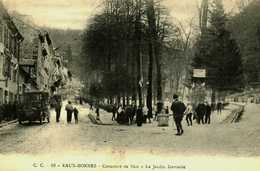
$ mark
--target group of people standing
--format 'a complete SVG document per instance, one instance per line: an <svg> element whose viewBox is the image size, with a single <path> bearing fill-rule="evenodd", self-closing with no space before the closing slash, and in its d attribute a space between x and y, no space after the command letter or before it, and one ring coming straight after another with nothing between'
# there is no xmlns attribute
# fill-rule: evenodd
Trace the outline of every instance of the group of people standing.
<svg viewBox="0 0 260 171"><path fill-rule="evenodd" d="M138 111L137 106L134 104L133 104L129 106L124 106L121 104L117 105L113 105L112 112L113 116L112 114L112 121L116 121L120 124L132 124L137 111Z"/></svg>
<svg viewBox="0 0 260 171"><path fill-rule="evenodd" d="M177 135L179 136L183 134L182 121L185 115L186 117L186 121L188 126L192 126L193 124L193 120L196 120L198 124L210 124L211 122L211 116L212 112L215 108L216 105L217 113L220 114L221 114L223 107L223 103L221 102L219 102L215 105L210 105L207 101L199 103L197 106L195 106L190 103L187 104L187 107L183 102L179 101L178 95L174 95L173 98L174 99L172 105L171 104L171 109L173 113L173 117L177 128Z"/></svg>
<svg viewBox="0 0 260 171"><path fill-rule="evenodd" d="M168 105L165 109L165 114L170 114L170 110L172 111L173 117L177 130L176 136L181 136L184 132L182 125L182 121L184 117L185 117L188 126L192 126L195 119L198 124L211 124L211 113L215 108L206 101L200 103L196 105L191 103L187 103L187 105L180 101L178 95L173 95L173 101L169 110ZM142 124L147 122L148 120L150 124L153 117L153 113L149 114L147 107L141 106L137 106L134 102L132 105L124 106L121 104L113 105L111 110L112 114L112 121L116 121L120 124L131 124L134 122L134 118L136 118L136 122L137 126L142 126ZM69 102L66 107L68 118L68 122L71 122L71 116L74 110L70 102ZM223 106L220 102L215 105L218 112L220 114ZM95 105L97 117L97 120L99 120L99 106ZM94 104L90 103L90 109L93 110L93 105ZM77 116L74 111L75 118L77 121ZM156 114L155 117L156 120Z"/></svg>
<svg viewBox="0 0 260 171"><path fill-rule="evenodd" d="M73 106L71 101L68 101L67 105L66 103L65 109L67 113L67 123L71 123L72 119L72 115L74 115L75 122L77 125L78 121L78 114L79 112L77 108ZM62 102L61 98L56 98L55 100L54 107L56 114L56 121L57 123L60 122L61 111L62 107Z"/></svg>
<svg viewBox="0 0 260 171"><path fill-rule="evenodd" d="M211 114L212 110L211 105L207 102L203 102L205 103L199 103L196 109L195 108L195 113L194 117L197 119L197 123L200 124L210 124L211 120Z"/></svg>

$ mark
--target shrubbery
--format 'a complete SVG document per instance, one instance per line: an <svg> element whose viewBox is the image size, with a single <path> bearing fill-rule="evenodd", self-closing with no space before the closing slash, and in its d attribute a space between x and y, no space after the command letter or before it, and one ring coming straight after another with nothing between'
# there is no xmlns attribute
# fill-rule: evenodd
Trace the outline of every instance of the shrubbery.
<svg viewBox="0 0 260 171"><path fill-rule="evenodd" d="M106 111L107 112L112 113L113 111L113 105L107 104L99 104L99 108L100 108Z"/></svg>
<svg viewBox="0 0 260 171"><path fill-rule="evenodd" d="M0 123L3 120L8 121L16 119L18 115L19 110L19 106L21 106L15 103L10 103L8 104L4 104L0 105Z"/></svg>
<svg viewBox="0 0 260 171"><path fill-rule="evenodd" d="M98 105L100 109L102 109L106 111L107 112L112 113L113 109L113 105L110 104L100 103ZM96 102L97 104L96 100L94 100L90 98L83 98L83 101L86 103L94 105L92 106L95 107Z"/></svg>

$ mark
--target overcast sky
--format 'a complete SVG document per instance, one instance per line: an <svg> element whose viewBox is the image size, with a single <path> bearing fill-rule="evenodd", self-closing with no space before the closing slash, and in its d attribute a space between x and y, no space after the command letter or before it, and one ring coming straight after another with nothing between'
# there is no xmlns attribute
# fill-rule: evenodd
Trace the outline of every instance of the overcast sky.
<svg viewBox="0 0 260 171"><path fill-rule="evenodd" d="M37 25L43 26L47 26L57 28L68 29L66 28L75 29L82 29L86 26L87 19L95 14L99 8L100 4L100 0L3 0L6 6L8 6L9 10L15 10L23 14L32 15L34 20ZM171 15L181 21L187 21L194 16L196 16L198 3L202 0L164 0L164 3L170 11ZM235 8L235 0L223 0L226 8L229 12Z"/></svg>

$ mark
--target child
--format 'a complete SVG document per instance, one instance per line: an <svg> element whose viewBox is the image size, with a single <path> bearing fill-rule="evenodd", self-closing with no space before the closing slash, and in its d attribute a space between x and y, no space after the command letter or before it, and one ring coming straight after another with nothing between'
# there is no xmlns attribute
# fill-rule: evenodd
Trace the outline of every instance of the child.
<svg viewBox="0 0 260 171"><path fill-rule="evenodd" d="M75 107L73 111L74 115L75 123L78 124L78 114L79 112L77 108Z"/></svg>

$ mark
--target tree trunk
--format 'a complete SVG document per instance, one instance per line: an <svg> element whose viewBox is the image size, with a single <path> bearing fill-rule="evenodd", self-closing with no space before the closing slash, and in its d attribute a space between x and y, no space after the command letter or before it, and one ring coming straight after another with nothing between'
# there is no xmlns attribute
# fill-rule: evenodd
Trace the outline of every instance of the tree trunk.
<svg viewBox="0 0 260 171"><path fill-rule="evenodd" d="M150 33L152 40L152 45L154 45L153 50L154 48L155 62L156 60L157 78L157 82L156 80L157 86L157 112L159 113L161 112L163 107L162 92L162 82L161 71L160 50L161 47L157 33L157 29L155 12L154 5L154 0L147 0L147 12L149 28ZM158 20L159 20L160 15L159 17L158 15ZM159 21L157 21L158 22L159 24Z"/></svg>
<svg viewBox="0 0 260 171"><path fill-rule="evenodd" d="M126 99L126 103L128 107L130 104L130 100L129 95L127 95Z"/></svg>
<svg viewBox="0 0 260 171"><path fill-rule="evenodd" d="M162 87L161 83L162 85L161 69L160 58L158 53L155 57L156 61L157 71L157 102L158 100L157 107L157 111L159 114L162 110L163 106L162 91Z"/></svg>
<svg viewBox="0 0 260 171"><path fill-rule="evenodd" d="M126 97L127 96L123 95L123 107L127 106L126 105Z"/></svg>
<svg viewBox="0 0 260 171"><path fill-rule="evenodd" d="M142 61L141 54L141 21L141 0L138 0L137 3L137 8L138 10L135 23L135 37L136 39L135 44L137 67L137 81L139 104L139 106L141 106L143 105L142 90L142 85L139 83L142 83L142 64L141 59Z"/></svg>
<svg viewBox="0 0 260 171"><path fill-rule="evenodd" d="M152 94L153 87L152 89L153 81L153 68L154 50L154 29L153 29L155 22L153 4L153 2L149 2L148 6L147 7L147 15L149 26L149 60L148 75L148 79L147 96L147 100L148 116L151 117L152 115L152 101L153 93Z"/></svg>

